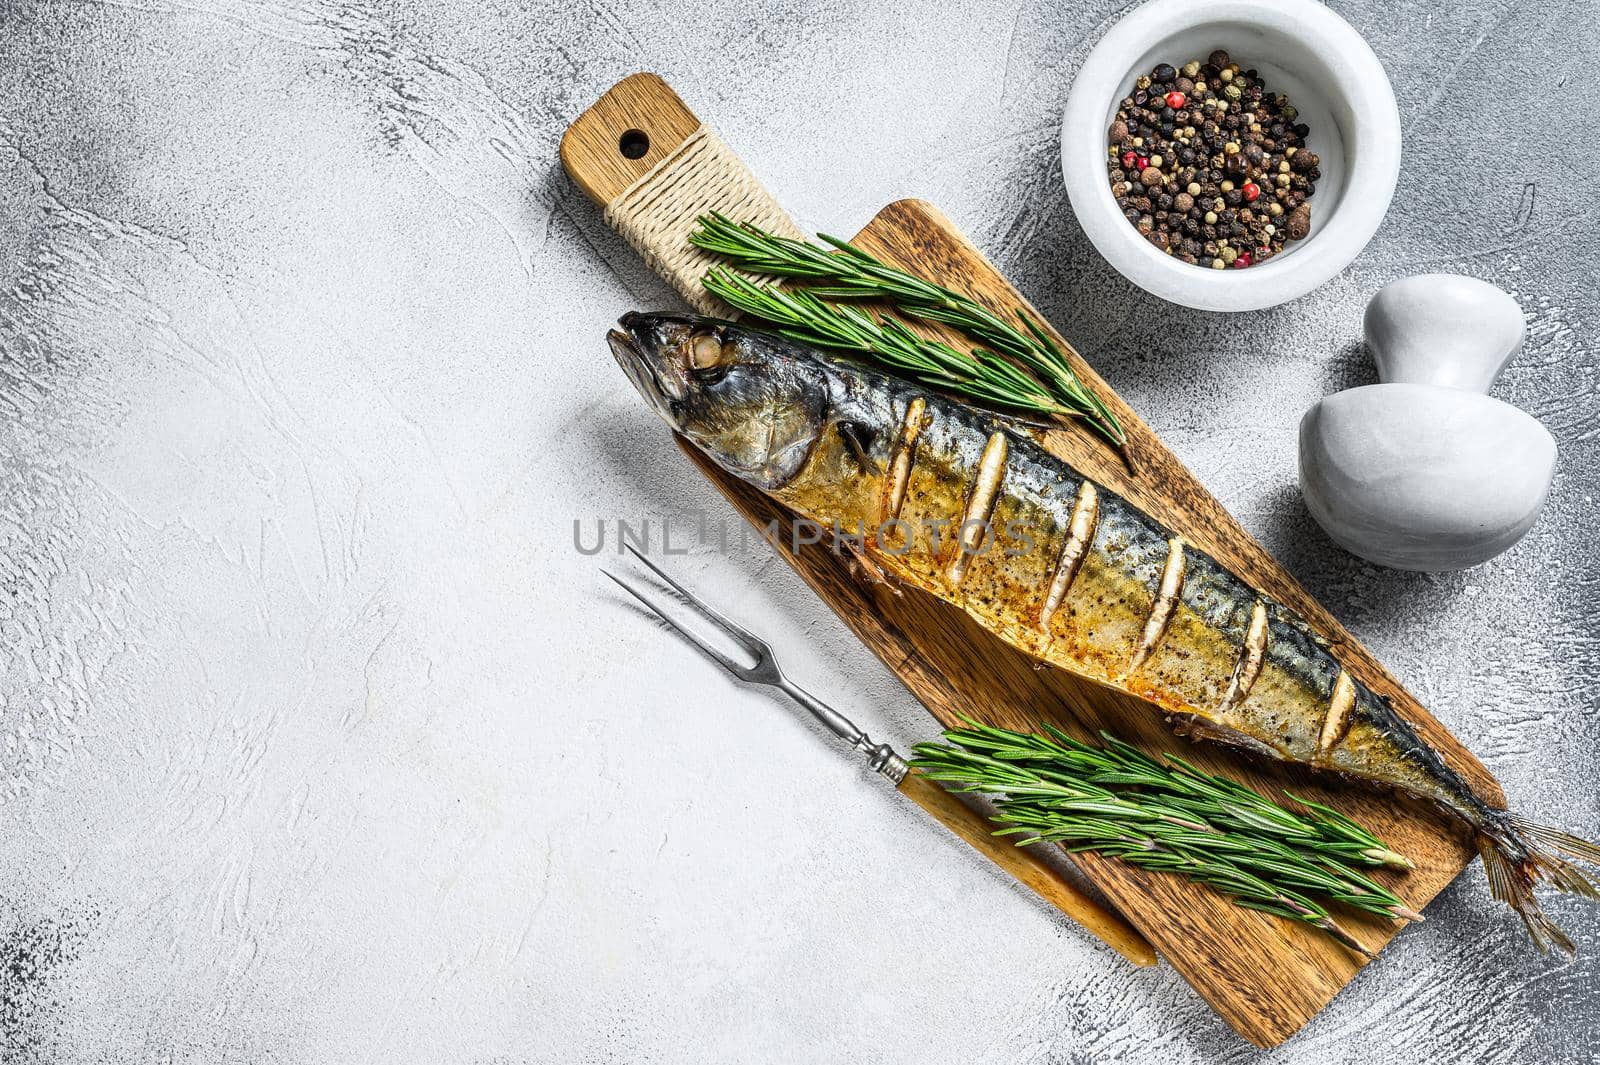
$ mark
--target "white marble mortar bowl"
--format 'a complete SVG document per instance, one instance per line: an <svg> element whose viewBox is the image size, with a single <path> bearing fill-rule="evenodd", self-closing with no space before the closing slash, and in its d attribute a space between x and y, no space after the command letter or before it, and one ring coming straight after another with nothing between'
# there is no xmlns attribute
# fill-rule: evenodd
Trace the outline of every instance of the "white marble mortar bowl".
<svg viewBox="0 0 1600 1065"><path fill-rule="evenodd" d="M1081 226L1105 259L1129 280L1167 301L1198 309L1235 312L1275 306L1309 292L1341 271L1367 244L1385 215L1397 181L1401 150L1400 121L1392 88L1376 55L1356 31L1333 11L1313 0L1151 0L1120 20L1090 53L1073 83L1062 122L1062 163L1067 192ZM1131 93L1135 80L1163 61L1178 68L1191 59L1202 61L1219 47L1244 69L1257 69L1268 92L1286 94L1309 129L1308 148L1320 157L1321 178L1311 199L1312 232L1263 264L1218 270L1186 263L1157 249L1137 232L1116 205L1107 173L1107 133L1120 101Z"/></svg>

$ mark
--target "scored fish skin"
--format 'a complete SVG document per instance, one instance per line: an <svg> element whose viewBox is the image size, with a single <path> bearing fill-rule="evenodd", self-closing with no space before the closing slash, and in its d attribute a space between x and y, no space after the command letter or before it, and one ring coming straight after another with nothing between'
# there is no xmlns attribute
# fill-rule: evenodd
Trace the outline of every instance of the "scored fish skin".
<svg viewBox="0 0 1600 1065"><path fill-rule="evenodd" d="M903 550L869 551L876 568L960 607L1013 646L1077 675L1132 693L1177 716L1200 733L1270 755L1398 785L1477 820L1483 805L1461 778L1442 764L1418 765L1416 756L1427 748L1401 718L1379 712L1380 697L1357 681L1355 718L1392 733L1386 760L1373 754L1374 737L1364 728L1350 728L1330 751L1319 750L1318 739L1341 667L1301 617L1251 589L1204 552L1185 543L1116 493L1096 485L1098 518L1087 554L1047 626L1038 620L1084 477L1003 420L886 377L864 373L848 387L835 387L827 425L798 474L769 493L799 514L847 532L873 534L888 517L881 510L884 477L906 409L919 398L926 407L898 520L913 531ZM950 574L956 523L966 516L975 471L996 436L1008 441L1005 473L988 525L997 534L988 548L969 556L958 581ZM1248 691L1227 707L1225 697L1258 602L1268 615L1264 661ZM1147 656L1141 657L1175 543L1183 558L1181 591ZM1029 530L1034 542L1028 551L1009 550L1002 532L1009 527ZM861 455L847 441L863 439L863 426L872 428L872 445ZM1345 749L1359 740L1359 753Z"/></svg>
<svg viewBox="0 0 1600 1065"><path fill-rule="evenodd" d="M797 513L860 545L870 567L963 609L994 635L1043 662L1143 699L1171 717L1182 732L1422 797L1473 830L1494 893L1519 913L1537 944L1573 947L1541 912L1532 891L1535 881L1590 895L1594 885L1554 852L1597 862L1600 847L1523 821L1482 798L1387 702L1341 665L1320 635L1297 613L1264 595L1122 497L1094 483L1040 445L1025 426L774 335L720 321L678 315L627 315L610 346L629 377L667 422L721 466L758 487Z"/></svg>

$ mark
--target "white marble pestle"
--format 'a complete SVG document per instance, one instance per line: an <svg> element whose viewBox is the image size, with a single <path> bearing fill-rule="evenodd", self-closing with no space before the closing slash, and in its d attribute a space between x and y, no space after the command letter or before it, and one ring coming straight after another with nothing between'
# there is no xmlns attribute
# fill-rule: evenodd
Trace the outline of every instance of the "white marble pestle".
<svg viewBox="0 0 1600 1065"><path fill-rule="evenodd" d="M1383 383L1351 389L1319 400L1302 419L1299 437L1300 484L1309 511L1331 538L1360 557L1394 568L1423 571L1459 570L1482 563L1514 545L1532 526L1544 504L1554 472L1556 446L1549 432L1533 417L1485 394L1524 340L1524 318L1511 296L1486 282L1458 275L1426 274L1388 284L1370 301L1365 318L1365 335Z"/></svg>

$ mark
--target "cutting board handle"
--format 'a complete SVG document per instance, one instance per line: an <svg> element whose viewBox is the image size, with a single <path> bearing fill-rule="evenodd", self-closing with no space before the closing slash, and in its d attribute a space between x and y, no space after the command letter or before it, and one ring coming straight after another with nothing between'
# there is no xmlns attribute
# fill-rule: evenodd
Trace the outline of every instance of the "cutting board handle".
<svg viewBox="0 0 1600 1065"><path fill-rule="evenodd" d="M703 289L700 278L718 261L687 242L699 216L713 210L791 237L805 236L734 153L692 113L665 81L653 73L637 73L617 83L568 127L560 143L560 156L567 173L604 211L606 222L623 235L657 273L666 279L691 305L708 314L731 317L730 309Z"/></svg>

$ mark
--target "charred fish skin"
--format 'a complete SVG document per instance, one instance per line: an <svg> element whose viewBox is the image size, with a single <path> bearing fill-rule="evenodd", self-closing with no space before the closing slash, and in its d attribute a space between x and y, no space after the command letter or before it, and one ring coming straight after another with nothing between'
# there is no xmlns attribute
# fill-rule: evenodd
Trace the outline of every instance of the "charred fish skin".
<svg viewBox="0 0 1600 1065"><path fill-rule="evenodd" d="M764 480L759 486L805 517L839 531L875 533L887 518L899 522L902 541L876 552L883 570L961 607L1012 644L1061 668L1140 696L1205 731L1280 758L1315 765L1318 740L1342 667L1299 615L1268 598L1117 494L1094 483L1001 418L767 334L723 329L751 358L781 367L780 379L813 380L791 367L810 362L821 381L797 394L797 404L811 411L818 387L825 397L813 433L776 451L806 455L781 481ZM1420 792L1431 799L1471 809L1470 789L1371 691L1359 685L1352 726L1324 758L1327 768ZM1095 493L1095 521L1086 552L1045 627L1037 622L1085 489ZM962 524L973 521L1031 529L1034 549L1013 553L994 543L979 551L960 537ZM1243 657L1258 604L1267 614L1264 644L1249 688L1229 700L1227 688ZM740 447L735 474L748 468L749 447ZM704 337L695 336L694 353L704 349Z"/></svg>
<svg viewBox="0 0 1600 1065"><path fill-rule="evenodd" d="M878 560L886 571L960 607L1025 651L1095 681L1138 694L1207 734L1285 760L1316 764L1317 742L1342 666L1301 617L1247 585L1205 552L1189 545L1121 496L1090 481L1023 433L988 414L879 375L838 366L829 387L829 424L900 426L914 413L921 428L896 517L912 532L909 548ZM1322 767L1402 787L1476 819L1480 809L1468 786L1371 690L1359 684L1352 724ZM878 432L866 463L825 434L811 463L771 494L810 518L846 529L873 528L884 486L873 482L895 457L896 432ZM1097 523L1085 557L1042 640L1030 620L1054 574L1048 566L1070 538L1078 497L1086 486L1096 494ZM986 512L997 529L1006 520L1035 531L1035 550L1011 556L999 545L953 556L966 561L958 570L949 565L962 523L976 518L970 504L977 488L998 489ZM1229 706L1225 689L1242 655L1259 603L1267 617L1262 661L1249 691ZM1005 471L997 486L979 484L997 438L1004 439ZM1181 573L1175 599L1162 601L1163 579Z"/></svg>
<svg viewBox="0 0 1600 1065"><path fill-rule="evenodd" d="M1382 698L1345 667L1303 617L1258 590L1117 494L1097 484L1043 448L1023 426L776 336L725 322L679 315L634 315L611 338L613 354L656 412L718 464L816 524L865 538L873 563L882 572L961 608L995 636L1044 662L1147 701L1189 733L1428 800L1474 832L1495 895L1517 910L1540 947L1572 945L1543 915L1532 892L1535 882L1590 895L1597 889L1561 855L1600 862L1600 848L1584 840L1524 822L1486 801ZM1026 549L1007 549L1012 528L1023 530Z"/></svg>

